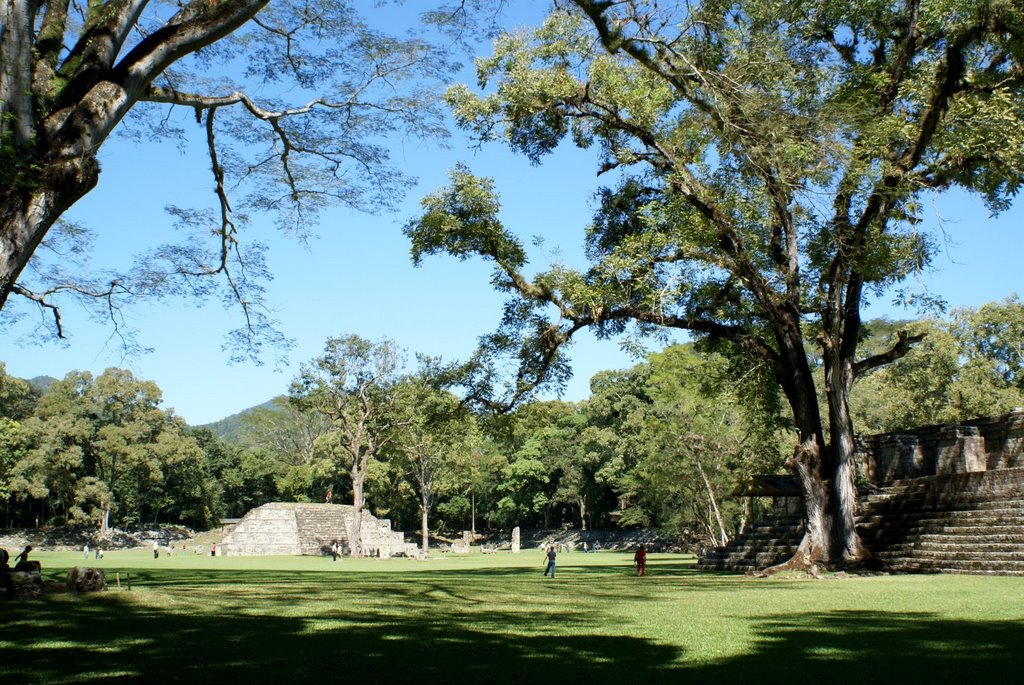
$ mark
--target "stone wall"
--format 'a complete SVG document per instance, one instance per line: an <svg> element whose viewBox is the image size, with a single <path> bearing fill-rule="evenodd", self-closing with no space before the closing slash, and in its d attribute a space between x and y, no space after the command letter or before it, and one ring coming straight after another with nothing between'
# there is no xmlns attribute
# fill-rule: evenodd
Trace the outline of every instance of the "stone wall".
<svg viewBox="0 0 1024 685"><path fill-rule="evenodd" d="M328 553L333 543L337 540L347 550L351 549L350 534L353 518L352 505L299 503L278 503L265 505L249 511L224 537L218 548L221 554L234 556L289 555L316 555ZM376 518L363 509L361 524L361 545L364 555L388 557L404 548L404 534L391 529L391 520Z"/></svg>
<svg viewBox="0 0 1024 685"><path fill-rule="evenodd" d="M863 542L890 571L1024 576L1024 468L1001 468L991 470L930 476L902 480L861 495L856 526ZM711 550L699 560L699 567L704 570L756 571L781 562L794 555L805 531L804 514L776 509L726 546Z"/></svg>
<svg viewBox="0 0 1024 685"><path fill-rule="evenodd" d="M856 455L859 477L875 486L861 491L857 523L863 542L891 569L901 571L985 574L1024 575L1024 409L1017 409L1007 414L976 419L955 425L926 426L899 433L875 435L858 439ZM795 505L795 511L777 507L768 517L725 547L710 551L699 563L702 569L749 571L781 562L794 554L804 531L802 498L782 498Z"/></svg>
<svg viewBox="0 0 1024 685"><path fill-rule="evenodd" d="M977 472L1024 467L1024 409L1016 409L1008 414L977 419L956 425L925 426L900 433L882 434L857 438L857 452L858 474L864 480L878 484L890 483L901 479Z"/></svg>

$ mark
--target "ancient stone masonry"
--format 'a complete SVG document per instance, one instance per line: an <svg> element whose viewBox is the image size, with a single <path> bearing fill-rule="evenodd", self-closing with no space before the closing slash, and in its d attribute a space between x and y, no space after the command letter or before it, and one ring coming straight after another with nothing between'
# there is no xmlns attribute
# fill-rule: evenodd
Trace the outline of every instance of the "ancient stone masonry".
<svg viewBox="0 0 1024 685"><path fill-rule="evenodd" d="M857 519L858 529L866 545L894 571L1014 575L1024 575L1024 408L1004 415L973 420L960 425L928 426L900 433L869 436L858 441L858 472L863 485ZM749 571L776 564L792 556L805 530L801 498L779 498L776 509L765 519L725 547L712 550L700 560L701 569Z"/></svg>
<svg viewBox="0 0 1024 685"><path fill-rule="evenodd" d="M926 426L901 433L881 434L858 439L857 452L858 474L863 481L879 484L885 484L907 478L977 472L1024 467L1024 409L1018 409L1004 415L982 418L956 425Z"/></svg>
<svg viewBox="0 0 1024 685"><path fill-rule="evenodd" d="M270 503L249 511L225 536L218 548L223 555L238 556L283 555L318 555L328 553L332 544L337 541L346 549L351 549L350 533L353 517L352 505L299 503ZM365 555L386 558L405 550L404 534L391 530L391 520L376 518L364 510L361 523L361 546Z"/></svg>

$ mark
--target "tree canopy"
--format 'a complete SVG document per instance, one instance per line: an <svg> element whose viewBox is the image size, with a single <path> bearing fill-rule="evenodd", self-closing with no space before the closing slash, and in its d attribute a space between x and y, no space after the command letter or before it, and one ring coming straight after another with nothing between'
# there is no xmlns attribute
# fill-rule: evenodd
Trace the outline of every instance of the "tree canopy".
<svg viewBox="0 0 1024 685"><path fill-rule="evenodd" d="M315 232L320 210L338 204L366 211L392 207L411 180L389 159L389 140L399 135L437 139L446 135L437 101L438 85L452 74L454 38L443 31L470 27L483 0L421 6L422 23L404 6L406 22L372 21L370 3L357 0L261 0L166 2L103 0L81 4L60 0L5 0L0 6L0 307L5 323L34 307L51 335L64 336L61 304L74 299L127 334L120 308L137 298L173 296L202 299L217 296L241 308L242 322L230 339L232 353L239 357L258 355L267 344L284 343L261 299L269 275L260 242L246 238L246 226L256 217L269 214L283 232L303 239ZM109 272L96 272L87 256L92 228L63 221L64 213L101 181L100 151L116 130L144 142L164 138L186 148L198 146L212 190L206 202L168 194L169 218L183 233L153 241L149 250ZM403 35L402 24L423 30Z"/></svg>
<svg viewBox="0 0 1024 685"><path fill-rule="evenodd" d="M564 0L539 29L499 37L492 56L476 62L483 95L460 85L447 96L461 125L484 141L500 139L537 163L565 139L601 151L601 170L611 178L586 239L591 266L583 272L559 266L530 276L522 244L499 222L500 204L491 182L461 167L452 172L451 185L424 199L422 216L407 225L415 262L435 253L485 257L495 263L494 284L511 295L500 330L485 341L474 391L495 402L489 362L504 355L519 361L519 371L508 390L513 400L544 382L558 384L568 372L560 348L585 327L607 337L634 325L641 334L664 328L685 329L707 344L743 354L778 382L791 408L799 443L790 461L801 479L808 513L808 531L794 565L858 563L871 557L857 536L850 392L857 377L903 356L920 337L901 333L891 347L869 356L858 355L862 307L869 298L889 293L931 259L931 242L918 228L924 194L959 186L980 195L994 212L1008 206L1024 179L1024 105L1024 12L1018 3L964 1L858 2L749 0L678 3ZM818 347L820 381L804 350L807 339ZM818 407L818 382L827 400L824 413Z"/></svg>
<svg viewBox="0 0 1024 685"><path fill-rule="evenodd" d="M363 497L375 514L390 518L396 530L419 529L431 535L500 527L656 528L692 546L720 544L757 517L759 501L728 497L751 476L781 472L792 423L780 412L779 391L736 364L743 360L685 345L670 346L628 369L601 372L591 379L591 397L580 402L530 400L506 415L473 412L440 385L445 378L437 363L423 359L416 374L393 377L393 401L370 426L379 447L367 458ZM0 512L8 525L63 523L101 530L104 522L120 527L168 522L204 527L272 501L321 501L329 488L337 501L347 501L354 483L340 423L313 409L313 398L279 398L242 414L237 429L222 425L223 441L208 428L186 429L179 418L160 408L160 388L122 369L111 369L97 377L74 371L41 394L0 368ZM851 416L860 432L898 431L929 423L962 421L1024 405L1024 393L1010 384L1002 357L972 352L981 338L991 350L1007 350L1020 343L1013 328L1020 317L1018 297L977 308L958 310L947 320L867 321L863 346L867 354L887 349L900 330L929 331L927 338L903 358L864 377L851 394ZM356 384L342 385L342 406L359 397Z"/></svg>
<svg viewBox="0 0 1024 685"><path fill-rule="evenodd" d="M290 397L300 411L318 414L330 422L332 430L322 435L322 439L331 441L336 449L340 470L347 471L350 478L354 511L349 539L354 557L361 556L360 539L361 513L365 504L365 485L371 465L390 443L395 442L397 425L406 423L409 419L396 410L401 376L404 365L404 353L389 339L372 342L355 335L327 339L322 354L303 367L291 386Z"/></svg>

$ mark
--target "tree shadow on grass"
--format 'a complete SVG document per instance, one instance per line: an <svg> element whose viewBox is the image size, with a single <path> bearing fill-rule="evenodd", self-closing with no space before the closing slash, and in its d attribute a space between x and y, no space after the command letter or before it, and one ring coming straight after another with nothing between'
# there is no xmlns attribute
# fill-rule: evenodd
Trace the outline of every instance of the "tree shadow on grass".
<svg viewBox="0 0 1024 685"><path fill-rule="evenodd" d="M599 602L575 601L594 592L592 578L586 574L533 584L517 571L468 575L460 571L426 571L406 578L362 573L235 571L228 570L180 572L158 569L144 571L139 591L87 596L58 595L36 602L1 604L4 622L0 627L0 682L25 683L99 682L114 679L142 682L284 682L305 681L395 683L528 683L548 681L598 683L790 683L794 681L840 683L1009 683L1019 681L1023 652L1021 622L955 620L927 613L841 611L750 616L752 641L743 653L697 662L710 651L620 629ZM620 593L643 608L647 594L642 579L606 580L609 593ZM706 587L707 578L689 578L692 588ZM684 631L682 640L700 638Z"/></svg>
<svg viewBox="0 0 1024 685"><path fill-rule="evenodd" d="M0 681L21 683L96 682L113 678L150 682L286 682L305 681L399 683L535 682L560 676L634 683L638 674L653 678L670 670L680 650L638 638L597 634L595 625L570 637L550 628L551 615L502 612L475 615L441 610L423 612L405 607L405 611L328 609L322 616L291 617L276 615L190 615L141 607L121 600L123 595L87 602L69 612L67 603L42 603L14 610L16 627L0 629L0 640L4 641ZM587 623L585 617L570 615L563 618L580 627ZM35 615L17 620L16 615L34 610Z"/></svg>
<svg viewBox="0 0 1024 685"><path fill-rule="evenodd" d="M930 684L1019 683L1024 673L1024 623L1017 621L978 621L954 620L926 613L884 613L844 610L834 612L780 615L760 620L756 626L757 639L748 653L686 671L695 676L695 682L756 682L762 685L794 682Z"/></svg>

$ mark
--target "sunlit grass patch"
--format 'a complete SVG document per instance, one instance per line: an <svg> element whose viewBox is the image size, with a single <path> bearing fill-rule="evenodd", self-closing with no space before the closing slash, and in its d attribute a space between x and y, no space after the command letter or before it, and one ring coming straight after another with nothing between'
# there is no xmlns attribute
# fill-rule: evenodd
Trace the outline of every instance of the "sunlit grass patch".
<svg viewBox="0 0 1024 685"><path fill-rule="evenodd" d="M31 602L3 604L5 621L0 627L0 681L21 683L94 682L124 675L129 679L207 682L246 679L261 681L323 678L323 663L338 663L346 681L480 683L532 682L570 677L585 683L786 681L797 668L806 678L862 683L885 671L908 683L974 680L981 673L992 682L1011 682L1021 671L1024 579L939 576L882 576L824 580L751 578L696 572L691 556L652 555L648 577L636 578L627 553L560 554L557 579L544 578L541 554L472 555L424 561L367 559L335 563L318 557L216 558L198 556L155 560L141 552L124 552L103 559L108 575L120 573L122 589L91 595L58 594ZM47 575L57 579L81 559L69 554L39 555Z"/></svg>

